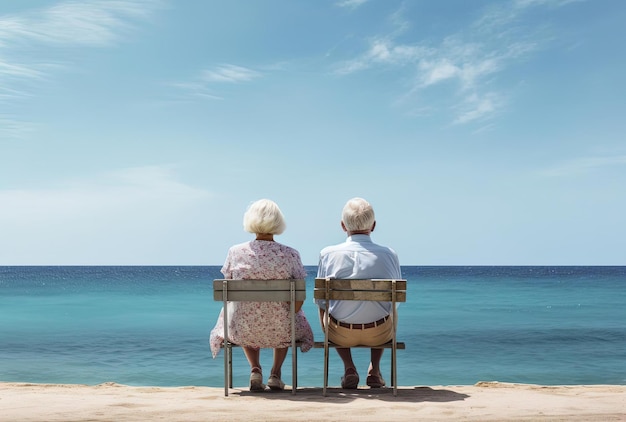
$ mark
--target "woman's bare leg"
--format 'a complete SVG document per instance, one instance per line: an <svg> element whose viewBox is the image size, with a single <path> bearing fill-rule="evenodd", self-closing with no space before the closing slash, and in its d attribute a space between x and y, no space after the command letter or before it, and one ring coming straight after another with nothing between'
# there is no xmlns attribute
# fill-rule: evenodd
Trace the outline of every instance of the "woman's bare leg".
<svg viewBox="0 0 626 422"><path fill-rule="evenodd" d="M284 362L286 358L288 352L288 348L275 348L273 358L273 364L271 372L271 375L275 375L281 378L281 369Z"/></svg>
<svg viewBox="0 0 626 422"><path fill-rule="evenodd" d="M257 349L243 346L242 348L249 363L252 371L253 370L258 367L258 372L261 372L260 355L260 349ZM251 372L257 372L256 370Z"/></svg>

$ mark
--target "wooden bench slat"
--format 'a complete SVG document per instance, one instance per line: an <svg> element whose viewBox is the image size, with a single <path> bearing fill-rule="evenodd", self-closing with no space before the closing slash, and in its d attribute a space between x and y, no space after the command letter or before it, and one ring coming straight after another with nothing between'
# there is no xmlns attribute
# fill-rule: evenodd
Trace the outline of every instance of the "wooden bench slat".
<svg viewBox="0 0 626 422"><path fill-rule="evenodd" d="M365 290L369 291L376 290L390 290L392 285L392 279L376 279L372 280L362 279L332 279L333 283L333 290L339 289L360 290ZM396 291L406 290L407 282L404 278L396 280ZM314 286L317 289L324 289L325 285L326 279L322 278L316 278Z"/></svg>
<svg viewBox="0 0 626 422"><path fill-rule="evenodd" d="M289 302L291 299L291 293L288 291L229 291L227 293L228 300L232 302ZM295 291L295 301L304 301L306 298L306 292L302 291ZM214 300L219 301L223 301L223 294L222 290L214 290Z"/></svg>
<svg viewBox="0 0 626 422"><path fill-rule="evenodd" d="M213 282L214 293L213 298L217 301L223 300L223 286L225 281L227 284L227 295L229 301L254 301L259 302L282 301L291 301L291 285L294 284L295 296L295 301L304 301L306 298L306 282L304 279L292 280L288 279L280 280L230 280L218 279Z"/></svg>
<svg viewBox="0 0 626 422"><path fill-rule="evenodd" d="M306 281L303 279L292 280L288 279L280 280L230 280L218 279L213 281L213 286L214 290L221 290L225 280L227 282L229 291L246 290L256 290L273 291L290 290L291 283L294 282L296 291L306 291Z"/></svg>
<svg viewBox="0 0 626 422"><path fill-rule="evenodd" d="M332 285L328 292L331 300L387 301L392 301L393 279L377 279L373 280L357 279L331 279ZM315 278L314 299L326 299L326 279L320 278ZM406 302L406 279L395 280L396 286L396 302Z"/></svg>
<svg viewBox="0 0 626 422"><path fill-rule="evenodd" d="M331 290L329 294L331 300L346 300L369 301L383 301L392 302L392 292L370 291L353 291ZM326 295L325 290L314 290L314 299L325 299ZM396 292L396 302L406 302L406 292Z"/></svg>

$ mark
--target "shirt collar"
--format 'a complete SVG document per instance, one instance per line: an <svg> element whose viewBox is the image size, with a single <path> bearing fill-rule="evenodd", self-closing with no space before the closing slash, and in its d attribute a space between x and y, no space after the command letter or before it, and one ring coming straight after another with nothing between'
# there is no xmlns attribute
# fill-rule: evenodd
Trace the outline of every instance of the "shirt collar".
<svg viewBox="0 0 626 422"><path fill-rule="evenodd" d="M362 234L354 234L350 236L348 236L347 241L359 242L361 243L368 242L372 242L370 235Z"/></svg>

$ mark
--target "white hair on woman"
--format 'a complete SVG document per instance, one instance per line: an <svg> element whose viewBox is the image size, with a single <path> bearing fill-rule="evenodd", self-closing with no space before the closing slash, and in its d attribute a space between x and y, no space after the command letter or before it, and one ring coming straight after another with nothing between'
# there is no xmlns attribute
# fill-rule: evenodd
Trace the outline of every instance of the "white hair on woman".
<svg viewBox="0 0 626 422"><path fill-rule="evenodd" d="M286 226L282 212L276 203L268 199L262 199L252 203L248 208L243 219L243 226L245 231L257 234L271 234L276 235L280 234L285 230Z"/></svg>

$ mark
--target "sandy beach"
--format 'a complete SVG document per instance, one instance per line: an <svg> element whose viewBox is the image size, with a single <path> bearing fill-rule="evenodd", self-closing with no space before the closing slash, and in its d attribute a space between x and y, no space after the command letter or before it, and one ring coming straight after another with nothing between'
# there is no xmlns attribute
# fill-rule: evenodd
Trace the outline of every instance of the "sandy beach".
<svg viewBox="0 0 626 422"><path fill-rule="evenodd" d="M626 421L626 386L616 385L572 386L546 386L489 382L480 382L472 386L432 386L400 387L395 398L391 389L370 390L366 387L356 390L328 389L328 397L323 397L321 388L299 388L295 397L290 391L251 393L245 389L232 389L229 396L225 398L223 388L201 387L134 387L111 383L107 383L94 386L15 383L0 383L0 422L35 421L157 421L356 421L495 421Z"/></svg>

